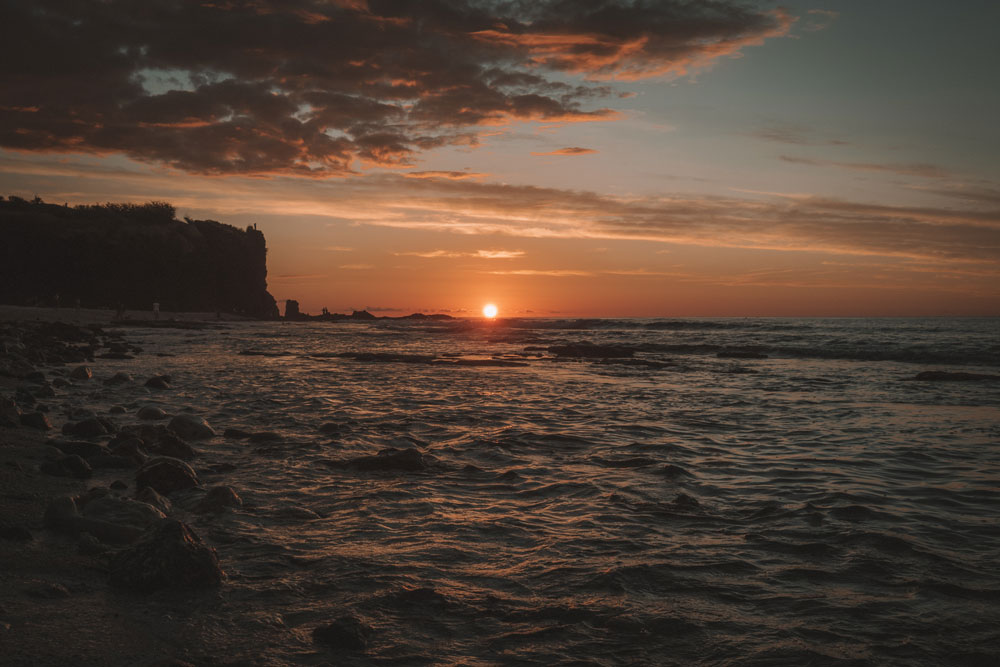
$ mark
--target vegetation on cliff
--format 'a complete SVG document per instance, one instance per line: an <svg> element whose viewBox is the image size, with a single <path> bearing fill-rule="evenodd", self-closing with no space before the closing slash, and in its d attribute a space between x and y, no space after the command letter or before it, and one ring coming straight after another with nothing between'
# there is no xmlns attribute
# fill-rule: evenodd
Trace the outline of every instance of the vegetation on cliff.
<svg viewBox="0 0 1000 667"><path fill-rule="evenodd" d="M5 200L0 196L0 304L73 306L78 301L83 307L121 307L147 310L156 301L164 311L223 311L263 318L275 318L279 312L266 284L266 246L263 234L251 226L244 230L212 220L176 220L174 206L160 201L143 204L116 203L74 206L46 204L37 198L31 201L12 196Z"/></svg>

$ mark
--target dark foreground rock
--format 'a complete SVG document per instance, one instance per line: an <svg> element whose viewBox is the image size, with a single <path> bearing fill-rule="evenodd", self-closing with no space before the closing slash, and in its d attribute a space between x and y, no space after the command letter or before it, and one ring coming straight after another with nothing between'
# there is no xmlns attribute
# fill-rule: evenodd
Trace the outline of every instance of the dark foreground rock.
<svg viewBox="0 0 1000 667"><path fill-rule="evenodd" d="M362 471L422 471L427 469L433 458L423 454L415 448L400 449L392 448L380 450L375 456L363 456L340 461L330 460L323 462L327 465L337 468L347 468Z"/></svg>
<svg viewBox="0 0 1000 667"><path fill-rule="evenodd" d="M215 550L203 544L199 537L185 524L177 520L165 519L133 545L115 555L110 563L110 583L117 588L139 593L149 593L162 589L196 589L220 585L224 577Z"/></svg>
<svg viewBox="0 0 1000 667"><path fill-rule="evenodd" d="M170 420L168 427L182 438L195 440L200 439L207 439L215 436L216 432L204 419L198 416L189 414L179 414Z"/></svg>
<svg viewBox="0 0 1000 667"><path fill-rule="evenodd" d="M328 624L320 626L314 629L312 635L314 640L335 649L361 651L367 648L372 629L353 616L343 616Z"/></svg>
<svg viewBox="0 0 1000 667"><path fill-rule="evenodd" d="M194 470L181 460L169 457L159 457L150 460L139 469L136 474L136 489L141 490L147 487L151 487L160 494L167 495L179 490L196 487L200 485L198 477Z"/></svg>
<svg viewBox="0 0 1000 667"><path fill-rule="evenodd" d="M243 504L242 500L235 490L227 486L218 486L210 489L200 501L194 510L199 513L219 513L228 508L240 508Z"/></svg>
<svg viewBox="0 0 1000 667"><path fill-rule="evenodd" d="M918 381L1000 381L1000 375L994 375L963 372L937 371L925 371L920 373L912 379Z"/></svg>

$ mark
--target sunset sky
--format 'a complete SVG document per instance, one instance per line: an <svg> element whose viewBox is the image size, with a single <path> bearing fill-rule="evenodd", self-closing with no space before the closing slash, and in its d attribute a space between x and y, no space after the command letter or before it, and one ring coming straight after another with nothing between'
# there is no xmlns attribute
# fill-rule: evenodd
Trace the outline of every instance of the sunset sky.
<svg viewBox="0 0 1000 667"><path fill-rule="evenodd" d="M59 203L167 200L186 216L259 227L269 242L269 290L279 301L296 297L305 311L367 309L383 316L419 311L476 314L486 301L508 316L999 315L1000 311L1000 3L993 0L792 0L783 2L575 0L545 2L472 0L98 1L41 0L3 4L0 22L0 192Z"/></svg>

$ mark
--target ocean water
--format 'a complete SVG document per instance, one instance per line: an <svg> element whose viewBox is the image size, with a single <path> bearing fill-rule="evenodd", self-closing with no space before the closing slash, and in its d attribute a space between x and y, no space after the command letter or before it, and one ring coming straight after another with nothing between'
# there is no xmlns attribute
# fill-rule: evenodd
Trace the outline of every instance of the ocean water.
<svg viewBox="0 0 1000 667"><path fill-rule="evenodd" d="M79 391L69 402L92 407L158 405L170 412L192 410L217 427L274 432L278 439L257 442L219 437L201 444L194 465L207 485L228 484L241 493L246 507L217 517L180 514L218 551L229 580L221 590L183 601L184 614L168 613L178 602L167 596L144 604L162 605L164 630L217 648L204 661L242 660L250 664L454 665L991 665L1000 663L1000 382L914 382L917 372L939 370L1000 374L1000 319L695 319L221 324L205 331L129 328L125 335L146 350L138 359L101 363L100 373L172 374L174 390L154 392L129 386ZM311 640L313 627L350 614L372 627L371 646L364 652L334 652ZM419 450L430 466L422 471L361 470L336 464L388 448ZM544 348L585 342L634 348L633 360L557 360ZM766 359L719 358L718 352L760 352ZM523 365L461 365L456 359L512 361ZM437 363L397 361L380 354L434 357Z"/></svg>

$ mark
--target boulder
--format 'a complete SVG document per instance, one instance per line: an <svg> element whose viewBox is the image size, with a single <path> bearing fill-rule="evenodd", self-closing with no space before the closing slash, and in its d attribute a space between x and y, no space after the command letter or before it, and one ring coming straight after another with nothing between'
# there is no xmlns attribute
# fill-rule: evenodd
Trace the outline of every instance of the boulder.
<svg viewBox="0 0 1000 667"><path fill-rule="evenodd" d="M167 418L167 415L165 411L158 407L153 405L145 405L138 410L137 415L138 418L144 420L162 420Z"/></svg>
<svg viewBox="0 0 1000 667"><path fill-rule="evenodd" d="M70 435L83 438L97 437L103 435L107 435L109 431L105 423L96 418L90 418L77 422L68 422L62 426L62 433L66 435Z"/></svg>
<svg viewBox="0 0 1000 667"><path fill-rule="evenodd" d="M227 508L239 508L243 505L242 500L235 490L227 486L218 486L210 489L196 506L195 511L199 513L218 513L223 511Z"/></svg>
<svg viewBox="0 0 1000 667"><path fill-rule="evenodd" d="M16 427L21 424L21 412L17 405L12 399L5 397L0 397L0 427L7 427L11 428Z"/></svg>
<svg viewBox="0 0 1000 667"><path fill-rule="evenodd" d="M48 460L43 462L40 466L40 471L53 476L66 477L74 477L78 479L85 479L92 476L92 468L82 457L75 455L63 457L57 460Z"/></svg>
<svg viewBox="0 0 1000 667"><path fill-rule="evenodd" d="M172 502L167 498L159 493L151 487L147 487L138 492L137 499L158 509L166 514L171 512L172 508Z"/></svg>
<svg viewBox="0 0 1000 667"><path fill-rule="evenodd" d="M197 454L191 445L172 434L168 433L160 437L147 446L150 452L159 456L164 456L187 460L194 458Z"/></svg>
<svg viewBox="0 0 1000 667"><path fill-rule="evenodd" d="M86 366L78 366L71 371L69 377L74 380L80 380L84 381L89 380L94 376L90 368Z"/></svg>
<svg viewBox="0 0 1000 667"><path fill-rule="evenodd" d="M40 430L48 430L52 429L52 425L44 414L36 411L36 412L25 413L20 415L20 423L24 426Z"/></svg>
<svg viewBox="0 0 1000 667"><path fill-rule="evenodd" d="M926 371L918 373L912 380L919 381L1000 381L1000 375L994 375L964 372L936 371Z"/></svg>
<svg viewBox="0 0 1000 667"><path fill-rule="evenodd" d="M170 389L171 376L167 375L159 375L150 378L146 381L144 386L155 389Z"/></svg>
<svg viewBox="0 0 1000 667"><path fill-rule="evenodd" d="M79 516L78 510L75 502L71 496L62 496L54 499L48 504L44 514L44 524L48 529L60 531L64 530L71 524L73 519Z"/></svg>
<svg viewBox="0 0 1000 667"><path fill-rule="evenodd" d="M117 372L112 376L104 380L102 384L113 386L129 383L133 381L133 379L131 375L125 372Z"/></svg>
<svg viewBox="0 0 1000 667"><path fill-rule="evenodd" d="M136 488L140 490L150 486L159 493L167 495L178 490L195 487L200 485L197 475L193 469L181 460L169 457L160 457L149 460L136 472Z"/></svg>
<svg viewBox="0 0 1000 667"><path fill-rule="evenodd" d="M185 413L177 415L169 422L168 427L182 438L195 440L214 437L216 434L215 430L202 418L196 415L188 414Z"/></svg>
<svg viewBox="0 0 1000 667"><path fill-rule="evenodd" d="M107 455L111 453L108 447L102 444L85 441L69 441L51 440L47 443L59 449L67 455L76 455L88 459L93 456L103 455Z"/></svg>
<svg viewBox="0 0 1000 667"><path fill-rule="evenodd" d="M226 428L223 434L223 437L233 439L246 439L251 437L252 433L240 429L232 428Z"/></svg>
<svg viewBox="0 0 1000 667"><path fill-rule="evenodd" d="M380 451L375 456L363 456L341 461L325 461L330 467L349 468L364 471L421 471L427 469L429 456L425 456L415 448L400 449L388 448Z"/></svg>
<svg viewBox="0 0 1000 667"><path fill-rule="evenodd" d="M332 648L340 650L362 651L367 648L372 629L353 616L343 616L328 624L317 627L312 631L312 636L315 641L326 645Z"/></svg>
<svg viewBox="0 0 1000 667"><path fill-rule="evenodd" d="M109 408L109 414L124 414L127 412L125 406L116 405Z"/></svg>
<svg viewBox="0 0 1000 667"><path fill-rule="evenodd" d="M572 344L552 346L548 347L548 351L560 357L583 358L631 358L634 354L636 349L622 346L602 345L587 342L581 342Z"/></svg>
<svg viewBox="0 0 1000 667"><path fill-rule="evenodd" d="M126 456L109 454L105 455L98 455L90 457L87 460L91 467L97 469L132 469L140 465L133 458Z"/></svg>
<svg viewBox="0 0 1000 667"><path fill-rule="evenodd" d="M215 550L204 545L198 536L185 524L177 520L165 519L133 545L117 553L112 559L110 565L110 582L113 586L138 593L148 593L165 588L174 589L200 589L221 584L224 576Z"/></svg>
<svg viewBox="0 0 1000 667"><path fill-rule="evenodd" d="M144 448L144 442L138 437L117 437L109 443L110 450L114 455L127 457L132 460L135 464L140 465L144 463L149 458Z"/></svg>
<svg viewBox="0 0 1000 667"><path fill-rule="evenodd" d="M133 528L140 534L166 517L164 513L152 505L136 500L112 495L108 495L89 502L83 508L82 515L89 519Z"/></svg>

